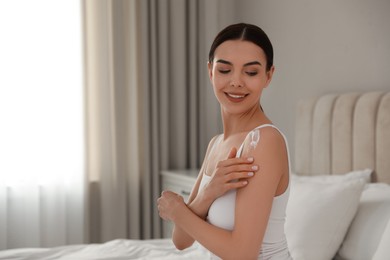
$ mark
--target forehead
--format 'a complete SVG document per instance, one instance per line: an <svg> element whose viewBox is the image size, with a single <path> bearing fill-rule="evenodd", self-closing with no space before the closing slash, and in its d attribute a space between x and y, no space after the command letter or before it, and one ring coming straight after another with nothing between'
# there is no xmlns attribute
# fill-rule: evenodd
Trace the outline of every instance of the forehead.
<svg viewBox="0 0 390 260"><path fill-rule="evenodd" d="M216 49L214 55L214 60L222 59L233 62L242 62L244 63L252 61L260 61L260 63L265 64L266 60L265 54L263 50L257 45L253 43L248 41L236 40L228 40L219 45Z"/></svg>

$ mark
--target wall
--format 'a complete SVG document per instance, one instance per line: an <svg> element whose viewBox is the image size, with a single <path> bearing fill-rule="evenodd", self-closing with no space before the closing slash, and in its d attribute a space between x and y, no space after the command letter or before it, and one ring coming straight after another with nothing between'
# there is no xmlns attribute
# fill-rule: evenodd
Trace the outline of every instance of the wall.
<svg viewBox="0 0 390 260"><path fill-rule="evenodd" d="M262 105L269 116L286 134L290 144L290 148L293 158L294 144L294 128L295 106L299 99L330 93L355 92L375 90L390 91L390 36L388 26L390 22L390 1L343 0L313 1L306 0L284 1L242 0L235 2L235 15L230 18L224 18L223 23L243 21L256 24L263 28L269 36L274 46L276 70L273 81L262 97Z"/></svg>

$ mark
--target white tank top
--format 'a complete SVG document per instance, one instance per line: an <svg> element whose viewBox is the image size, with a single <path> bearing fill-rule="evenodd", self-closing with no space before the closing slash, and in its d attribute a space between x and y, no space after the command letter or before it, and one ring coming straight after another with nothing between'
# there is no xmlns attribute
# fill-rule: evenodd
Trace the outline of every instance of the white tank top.
<svg viewBox="0 0 390 260"><path fill-rule="evenodd" d="M286 191L280 195L274 197L269 219L263 240L261 250L258 259L266 260L290 260L292 259L289 253L284 228L287 202L289 197L290 180ZM236 190L231 190L215 200L210 207L208 214L207 221L211 224L227 230L233 230L234 226L236 194ZM284 139L288 156L289 174L291 170L290 159L287 141L283 133L275 126L268 124L264 124L253 129L248 135L257 129L265 127L272 127L280 132ZM209 182L211 177L205 174L203 174L199 189L201 189ZM240 157L243 149L243 144L241 144L236 157ZM210 259L221 259L216 256L210 252ZM214 148L218 140L216 140L213 145L212 150Z"/></svg>

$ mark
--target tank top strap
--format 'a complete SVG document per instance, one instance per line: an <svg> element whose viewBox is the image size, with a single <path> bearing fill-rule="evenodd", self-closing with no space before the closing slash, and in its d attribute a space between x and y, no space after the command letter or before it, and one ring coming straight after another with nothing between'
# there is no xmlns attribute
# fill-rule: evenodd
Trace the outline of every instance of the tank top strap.
<svg viewBox="0 0 390 260"><path fill-rule="evenodd" d="M282 132L274 125L270 124L263 124L261 125L260 125L251 130L246 136L243 142L239 148L239 149L236 156L237 158L241 157L244 146L245 141L249 134L251 134L255 132L253 131L266 127L271 127L275 129L282 135L284 139L286 144L287 144L286 138ZM255 137L257 140L258 142L260 139L260 132L257 133L259 134Z"/></svg>
<svg viewBox="0 0 390 260"><path fill-rule="evenodd" d="M219 134L216 138L215 136L215 141L214 141L209 153L209 154L213 153L211 152L214 151L215 147L221 142L223 135L222 133L220 136Z"/></svg>

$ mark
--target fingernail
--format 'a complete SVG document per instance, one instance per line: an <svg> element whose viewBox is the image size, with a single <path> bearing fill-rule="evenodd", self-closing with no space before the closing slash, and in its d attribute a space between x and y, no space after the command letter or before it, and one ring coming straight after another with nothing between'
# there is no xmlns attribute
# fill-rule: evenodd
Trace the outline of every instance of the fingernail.
<svg viewBox="0 0 390 260"><path fill-rule="evenodd" d="M252 170L258 170L258 166L257 165L253 165L255 166L252 166Z"/></svg>
<svg viewBox="0 0 390 260"><path fill-rule="evenodd" d="M254 174L254 172L248 172L248 176L253 176Z"/></svg>
<svg viewBox="0 0 390 260"><path fill-rule="evenodd" d="M249 183L247 181L243 181L244 186L245 185Z"/></svg>
<svg viewBox="0 0 390 260"><path fill-rule="evenodd" d="M250 162L253 162L254 158L252 157L250 157L246 159Z"/></svg>

